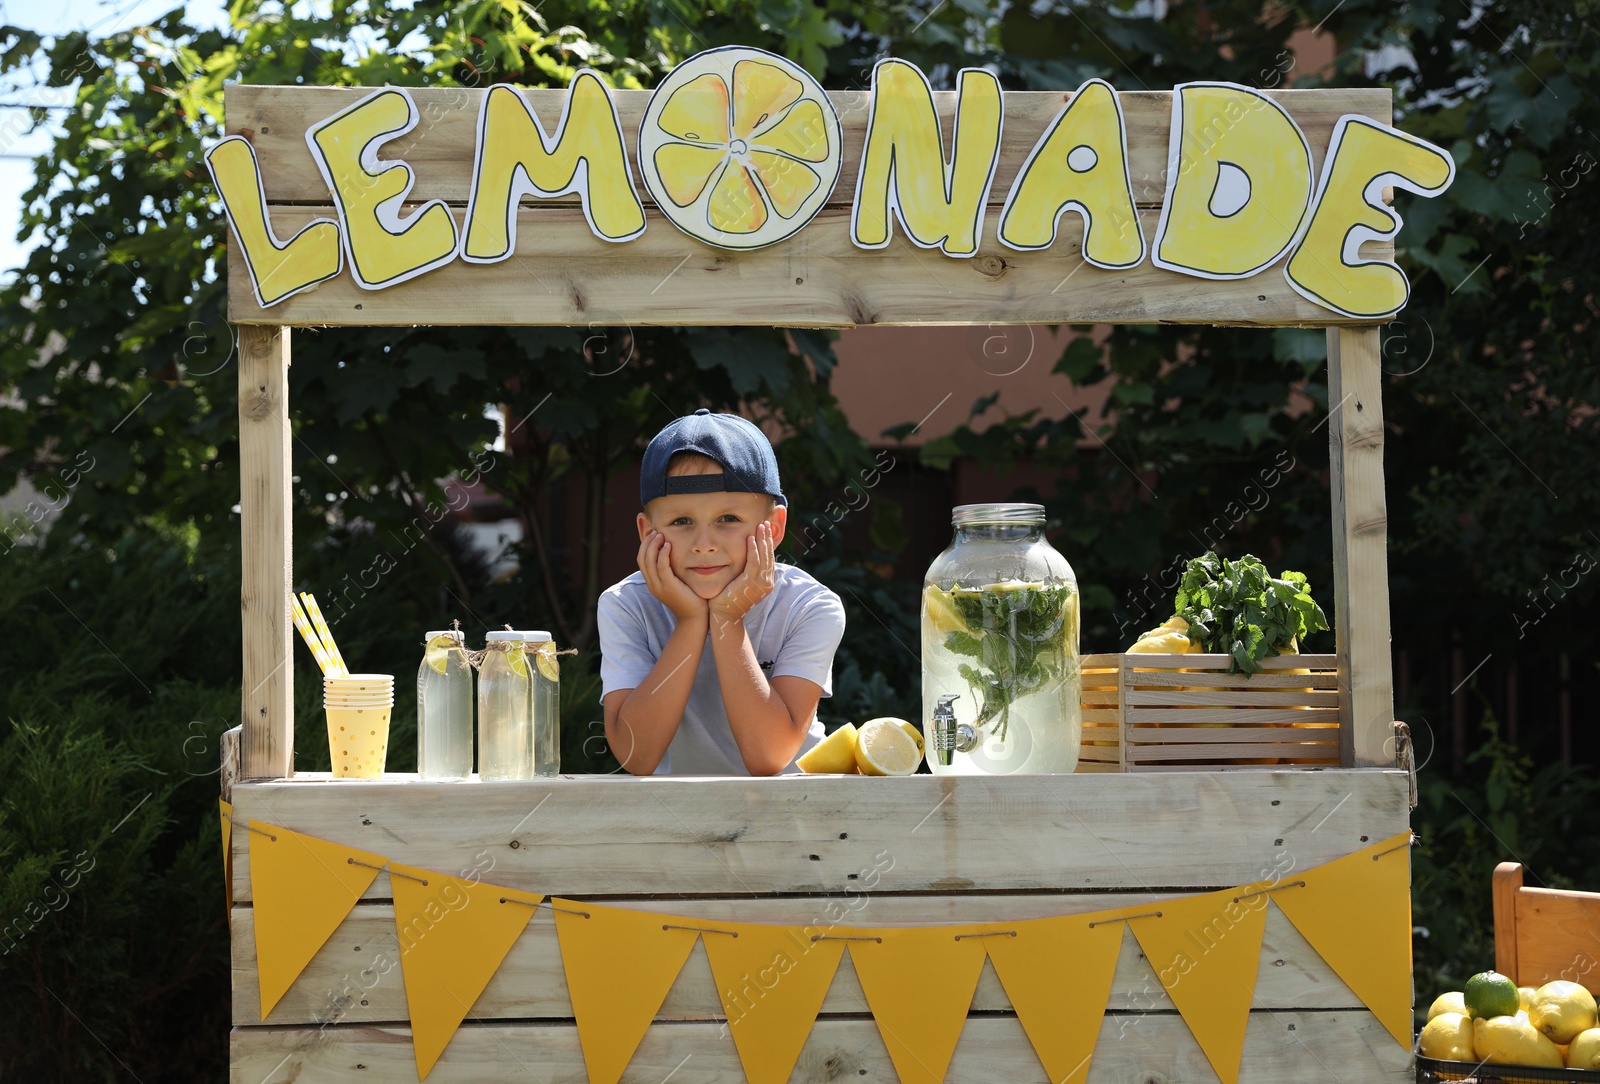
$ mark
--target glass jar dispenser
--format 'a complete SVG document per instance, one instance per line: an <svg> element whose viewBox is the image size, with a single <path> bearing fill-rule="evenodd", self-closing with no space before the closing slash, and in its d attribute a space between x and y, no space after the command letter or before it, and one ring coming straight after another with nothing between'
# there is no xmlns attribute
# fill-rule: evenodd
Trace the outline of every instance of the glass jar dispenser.
<svg viewBox="0 0 1600 1084"><path fill-rule="evenodd" d="M1079 594L1069 562L1044 538L1044 507L1036 504L1000 503L957 506L953 511L954 540L931 564L924 581L922 614L923 708L929 765L934 775L1072 773L1076 768L1081 737L1079 654Z"/></svg>

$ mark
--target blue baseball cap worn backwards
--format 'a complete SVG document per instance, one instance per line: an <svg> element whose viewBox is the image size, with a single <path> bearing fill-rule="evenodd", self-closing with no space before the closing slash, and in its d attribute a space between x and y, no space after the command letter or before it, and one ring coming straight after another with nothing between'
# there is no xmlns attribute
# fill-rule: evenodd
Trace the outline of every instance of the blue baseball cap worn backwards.
<svg viewBox="0 0 1600 1084"><path fill-rule="evenodd" d="M754 423L737 415L711 412L703 407L690 415L675 419L659 432L646 447L641 472L641 503L646 506L652 499L671 494L717 492L746 492L770 495L779 506L787 503L780 484L777 462L770 442ZM711 474L667 476L667 467L673 456L680 452L691 452L710 458L722 466L723 474Z"/></svg>

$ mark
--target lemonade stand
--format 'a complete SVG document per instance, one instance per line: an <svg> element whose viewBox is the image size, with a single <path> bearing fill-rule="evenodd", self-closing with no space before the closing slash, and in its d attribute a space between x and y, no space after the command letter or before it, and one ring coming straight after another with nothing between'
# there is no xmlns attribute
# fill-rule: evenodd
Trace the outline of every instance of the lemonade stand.
<svg viewBox="0 0 1600 1084"><path fill-rule="evenodd" d="M1391 686L1378 327L1405 303L1407 284L1392 260L1395 188L1432 196L1451 180L1449 155L1392 128L1388 90L1262 91L1211 82L1130 94L1096 80L1057 92L1008 92L978 69L937 93L912 64L880 61L870 90L827 92L782 57L733 47L685 60L655 92L614 92L586 71L566 91L228 86L227 136L207 157L230 220L230 317L240 325L243 718L224 763L233 969L232 1079L243 1084L526 1078L543 1081L1400 1081L1412 1074L1407 773L1397 756ZM1176 322L1328 328L1336 652L1295 674L1256 675L1257 712L1316 711L1329 729L1325 763L1241 767L1257 739L1219 724L1179 766L1129 755L1138 714L1184 695L1190 708L1227 714L1245 680L1201 656L1144 656L1138 683L1107 656L1095 701L1085 681L1085 759L1075 774L679 778L575 777L441 783L402 774L361 781L293 771L289 384L291 327L595 324L788 325Z"/></svg>

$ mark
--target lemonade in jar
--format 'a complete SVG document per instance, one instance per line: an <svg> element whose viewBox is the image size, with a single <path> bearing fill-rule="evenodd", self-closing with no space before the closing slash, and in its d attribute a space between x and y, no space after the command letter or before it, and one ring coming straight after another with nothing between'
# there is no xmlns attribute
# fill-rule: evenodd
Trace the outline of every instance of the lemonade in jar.
<svg viewBox="0 0 1600 1084"><path fill-rule="evenodd" d="M1077 764L1081 734L1080 681L1078 663L1079 594L1069 562L1044 539L1044 508L1035 504L1000 503L958 506L953 512L954 540L929 568L924 585L922 613L923 701L929 765L934 774L1032 774L1073 772Z"/></svg>

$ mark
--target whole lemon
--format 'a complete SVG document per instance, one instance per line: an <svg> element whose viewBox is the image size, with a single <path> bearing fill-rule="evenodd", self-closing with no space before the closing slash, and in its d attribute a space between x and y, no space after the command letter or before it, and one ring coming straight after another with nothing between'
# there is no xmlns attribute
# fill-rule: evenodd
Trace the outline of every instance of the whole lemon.
<svg viewBox="0 0 1600 1084"><path fill-rule="evenodd" d="M1473 1020L1461 1013L1448 1011L1430 1018L1420 1034L1420 1051L1423 1056L1439 1060L1473 1062L1477 1060L1474 1050Z"/></svg>
<svg viewBox="0 0 1600 1084"><path fill-rule="evenodd" d="M1472 976L1464 987L1464 1003L1468 1014L1475 1019L1489 1019L1500 1016L1514 1015L1521 1007L1516 985L1509 978L1495 971L1485 971Z"/></svg>
<svg viewBox="0 0 1600 1084"><path fill-rule="evenodd" d="M1529 1022L1555 1044L1566 1044L1581 1033L1600 1025L1595 998L1584 986L1573 982L1558 980L1545 984L1536 991L1529 1013Z"/></svg>
<svg viewBox="0 0 1600 1084"><path fill-rule="evenodd" d="M1474 1019L1473 1045L1477 1058L1482 1061L1495 1064L1563 1068L1564 1062L1556 1045L1540 1033L1530 1024L1514 1016L1504 1015L1486 1019Z"/></svg>
<svg viewBox="0 0 1600 1084"><path fill-rule="evenodd" d="M1445 1013L1467 1014L1462 993L1457 990L1440 994L1434 1001L1428 1010L1427 1019L1431 1021L1438 1016Z"/></svg>
<svg viewBox="0 0 1600 1084"><path fill-rule="evenodd" d="M1600 1028L1592 1028L1581 1033L1573 1039L1569 1046L1567 1056L1567 1068L1600 1071Z"/></svg>

